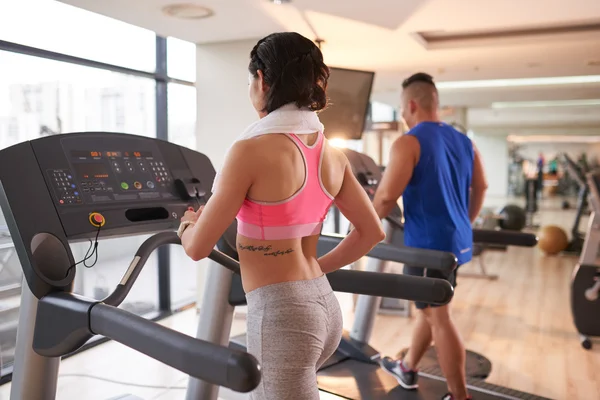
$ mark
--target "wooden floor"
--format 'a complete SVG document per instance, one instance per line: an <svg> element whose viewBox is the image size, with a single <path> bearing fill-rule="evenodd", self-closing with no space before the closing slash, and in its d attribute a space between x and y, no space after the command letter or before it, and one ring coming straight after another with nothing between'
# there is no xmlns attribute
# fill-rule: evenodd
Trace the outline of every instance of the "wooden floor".
<svg viewBox="0 0 600 400"><path fill-rule="evenodd" d="M468 349L482 353L492 361L493 367L489 382L556 399L600 400L600 342L596 340L594 349L586 351L581 348L572 320L569 300L570 280L573 267L577 260L571 257L546 257L536 249L511 248L507 253L490 253L485 257L488 271L499 275L497 282L471 278L460 278L453 303L453 315ZM95 400L106 399L124 393L131 393L146 399L174 400L184 398L184 388L187 382L184 375L116 343L107 343L62 362L57 399L62 400ZM378 316L371 344L387 355L394 355L409 344L413 319L389 316ZM557 224L569 230L575 212L560 210L556 201L543 202L539 222ZM192 309L166 320L164 324L189 334L195 333L196 313ZM350 296L339 295L345 316L344 327L349 328L352 323L352 301ZM146 388L126 386L72 374L83 374L145 385L165 386L163 388ZM244 331L244 318L236 318L233 335ZM0 390L0 399L8 399L9 385L4 385ZM463 267L476 271L476 263Z"/></svg>

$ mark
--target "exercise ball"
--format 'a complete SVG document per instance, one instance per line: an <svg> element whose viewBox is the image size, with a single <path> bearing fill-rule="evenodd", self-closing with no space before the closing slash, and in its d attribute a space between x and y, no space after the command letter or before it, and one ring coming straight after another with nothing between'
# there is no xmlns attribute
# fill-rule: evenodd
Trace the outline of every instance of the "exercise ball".
<svg viewBox="0 0 600 400"><path fill-rule="evenodd" d="M561 205L561 208L564 210L566 210L570 208L570 203L566 200L564 200Z"/></svg>
<svg viewBox="0 0 600 400"><path fill-rule="evenodd" d="M551 225L543 226L538 233L538 246L545 254L550 255L555 255L562 251L566 249L568 245L568 237L565 231L561 228L557 226Z"/></svg>
<svg viewBox="0 0 600 400"><path fill-rule="evenodd" d="M526 223L526 214L524 209L516 205L508 205L501 209L499 213L500 217L499 224L500 228L505 230L520 231L525 227Z"/></svg>

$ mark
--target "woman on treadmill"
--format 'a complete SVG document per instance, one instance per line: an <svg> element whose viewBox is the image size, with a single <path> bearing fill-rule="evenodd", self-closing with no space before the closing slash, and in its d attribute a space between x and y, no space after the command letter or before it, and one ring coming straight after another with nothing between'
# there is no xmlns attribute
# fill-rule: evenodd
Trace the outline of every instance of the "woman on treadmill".
<svg viewBox="0 0 600 400"><path fill-rule="evenodd" d="M259 117L233 144L213 187L213 195L205 206L185 214L178 232L187 255L196 261L207 257L220 237L236 217L238 222L237 248L241 266L242 279L248 305L247 332L248 350L261 363L262 381L250 398L257 400L319 400L316 372L338 347L342 332L342 317L339 305L324 274L334 271L359 259L385 237L380 221L365 192L355 178L344 154L329 145L316 112L327 106L326 92L329 70L318 47L310 40L296 33L274 33L260 40L250 53L249 74L249 97ZM347 237L329 253L317 259L317 243L323 222L333 202L354 227Z"/></svg>

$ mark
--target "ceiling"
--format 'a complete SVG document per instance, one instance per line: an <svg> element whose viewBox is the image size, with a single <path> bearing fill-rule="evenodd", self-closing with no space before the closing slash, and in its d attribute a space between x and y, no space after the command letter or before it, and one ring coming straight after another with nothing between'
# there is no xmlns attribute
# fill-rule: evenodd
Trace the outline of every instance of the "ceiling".
<svg viewBox="0 0 600 400"><path fill-rule="evenodd" d="M325 40L323 51L327 64L334 66L377 71L373 98L396 106L399 98L399 85L403 78L419 70L433 74L438 82L449 81L587 75L600 75L600 0L501 0L491 1L453 0L292 0L290 4L277 5L265 0L186 0L181 2L206 6L214 11L213 17L197 20L185 20L167 16L161 11L165 6L180 2L175 0L60 0L67 3L153 30L162 35L171 36L198 43L209 43L259 38L274 31L293 30L313 39L316 35ZM444 105L489 108L492 102L511 101L582 99L600 98L600 83L541 87L476 89L441 89L441 100ZM441 46L424 43L418 32L459 34L471 31L550 28L582 23L594 25L597 29L557 33L551 29L544 34L512 37L496 33L484 39L448 42Z"/></svg>

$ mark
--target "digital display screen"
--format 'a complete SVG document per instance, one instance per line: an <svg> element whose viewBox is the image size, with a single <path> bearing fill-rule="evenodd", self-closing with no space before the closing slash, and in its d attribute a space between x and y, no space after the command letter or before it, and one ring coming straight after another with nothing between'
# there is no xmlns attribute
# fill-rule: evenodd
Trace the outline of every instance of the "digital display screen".
<svg viewBox="0 0 600 400"><path fill-rule="evenodd" d="M101 157L102 156L102 152L96 151L71 151L71 153L72 157L77 158Z"/></svg>
<svg viewBox="0 0 600 400"><path fill-rule="evenodd" d="M75 150L71 152L72 157L77 158L90 158L88 157L97 158L101 157L116 158L125 157L148 158L152 158L154 154L150 151L128 151L124 152L118 151L98 151L100 150L92 151L83 151Z"/></svg>
<svg viewBox="0 0 600 400"><path fill-rule="evenodd" d="M125 156L127 157L131 157L144 158L153 157L153 156L152 152L148 151L132 151L128 152L125 152Z"/></svg>
<svg viewBox="0 0 600 400"><path fill-rule="evenodd" d="M100 179L109 177L109 173L105 165L100 163L77 163L73 165L76 175L81 179Z"/></svg>

